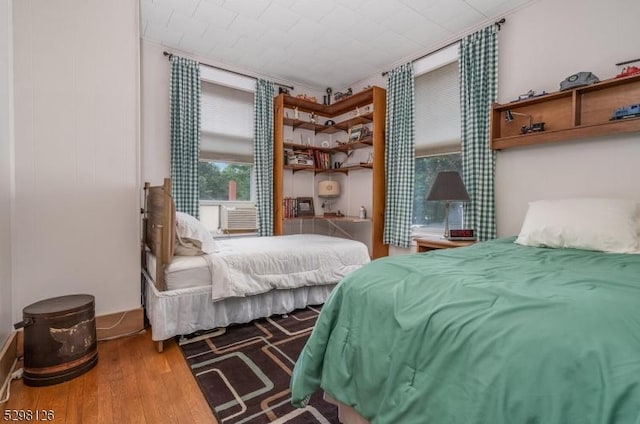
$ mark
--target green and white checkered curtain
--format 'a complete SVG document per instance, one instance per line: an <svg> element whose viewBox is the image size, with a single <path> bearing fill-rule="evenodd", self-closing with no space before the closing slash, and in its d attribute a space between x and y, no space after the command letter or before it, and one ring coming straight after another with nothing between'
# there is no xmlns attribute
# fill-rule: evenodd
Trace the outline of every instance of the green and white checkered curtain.
<svg viewBox="0 0 640 424"><path fill-rule="evenodd" d="M259 79L257 82L254 105L254 161L257 197L258 232L260 236L273 236L273 109L274 87L271 82Z"/></svg>
<svg viewBox="0 0 640 424"><path fill-rule="evenodd" d="M177 211L184 212L198 218L199 212L198 168L200 139L200 107L201 87L199 66L198 62L173 55L170 59L171 68L170 83L170 128L172 193Z"/></svg>
<svg viewBox="0 0 640 424"><path fill-rule="evenodd" d="M413 202L415 165L414 131L414 115L415 93L413 65L409 63L390 70L388 80L387 101L385 162L386 184L386 199L383 243L406 248L410 246Z"/></svg>
<svg viewBox="0 0 640 424"><path fill-rule="evenodd" d="M497 95L498 67L498 48L497 25L493 25L461 39L459 59L460 68L462 151L463 178L471 200L465 212L468 226L475 229L477 237L481 241L496 238L495 202L494 193L495 161L495 152L490 149L489 139L490 135L490 114L491 104L496 101Z"/></svg>

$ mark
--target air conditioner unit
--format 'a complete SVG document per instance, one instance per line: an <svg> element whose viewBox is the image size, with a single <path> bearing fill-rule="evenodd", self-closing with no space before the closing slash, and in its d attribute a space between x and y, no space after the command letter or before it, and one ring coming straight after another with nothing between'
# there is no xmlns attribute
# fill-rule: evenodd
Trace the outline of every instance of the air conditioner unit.
<svg viewBox="0 0 640 424"><path fill-rule="evenodd" d="M224 232L244 232L255 231L257 228L257 211L255 206L251 205L252 206L222 206L221 211L221 230Z"/></svg>

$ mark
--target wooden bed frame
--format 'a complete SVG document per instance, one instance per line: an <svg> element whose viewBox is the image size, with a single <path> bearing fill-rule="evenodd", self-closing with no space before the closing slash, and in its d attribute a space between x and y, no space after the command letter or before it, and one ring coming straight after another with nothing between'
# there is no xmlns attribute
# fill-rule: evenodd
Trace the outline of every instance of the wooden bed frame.
<svg viewBox="0 0 640 424"><path fill-rule="evenodd" d="M146 249L150 250L156 258L155 268L152 277L156 287L160 292L167 289L165 282L165 268L170 262L174 255L175 228L176 224L175 207L171 193L171 182L170 178L165 178L162 186L151 186L149 182L145 182L144 189L144 200L143 217L142 269L146 271ZM163 352L163 341L156 341L157 352ZM146 297L143 287L143 295L146 303Z"/></svg>
<svg viewBox="0 0 640 424"><path fill-rule="evenodd" d="M149 249L156 258L156 265L153 276L156 288L160 291L166 291L166 285L164 279L164 272L165 268L170 262L174 254L175 227L176 223L175 205L171 193L171 179L165 178L162 186L152 186L147 181L144 186L145 200L144 198L143 221L143 249ZM142 254L143 260L146 260L146 255Z"/></svg>

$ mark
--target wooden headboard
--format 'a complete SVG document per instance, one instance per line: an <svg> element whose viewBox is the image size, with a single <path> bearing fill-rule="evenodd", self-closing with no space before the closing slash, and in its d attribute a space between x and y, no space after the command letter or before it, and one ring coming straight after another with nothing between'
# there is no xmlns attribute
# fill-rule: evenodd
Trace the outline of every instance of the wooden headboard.
<svg viewBox="0 0 640 424"><path fill-rule="evenodd" d="M166 290L166 285L164 279L164 269L174 256L175 228L176 228L175 217L175 206L171 194L171 180L165 177L163 186L152 186L147 181L144 186L145 195L143 217L143 244L152 252L156 259L156 267L153 277L157 289L161 291Z"/></svg>

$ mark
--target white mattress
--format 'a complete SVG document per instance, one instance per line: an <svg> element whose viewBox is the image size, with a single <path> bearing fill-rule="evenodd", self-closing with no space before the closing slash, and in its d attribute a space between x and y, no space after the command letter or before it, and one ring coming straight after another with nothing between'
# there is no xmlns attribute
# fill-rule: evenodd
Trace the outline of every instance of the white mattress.
<svg viewBox="0 0 640 424"><path fill-rule="evenodd" d="M201 256L175 256L165 270L165 283L168 290L175 290L187 288L207 286L209 291L212 283L212 277L210 268L206 259ZM151 275L155 275L154 271L156 264L155 256L149 251L147 251L147 271Z"/></svg>

